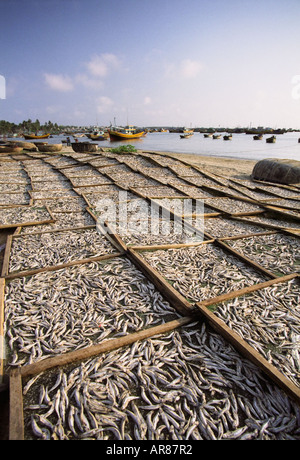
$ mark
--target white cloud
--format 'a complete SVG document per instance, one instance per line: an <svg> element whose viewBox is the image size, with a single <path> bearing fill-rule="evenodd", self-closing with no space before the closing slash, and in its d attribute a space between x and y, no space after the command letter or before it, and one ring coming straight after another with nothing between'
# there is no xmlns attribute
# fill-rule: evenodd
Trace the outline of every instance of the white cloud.
<svg viewBox="0 0 300 460"><path fill-rule="evenodd" d="M88 88L96 90L97 89L103 89L104 83L103 85L103 81L95 78L90 78L88 75L84 74L78 74L75 79L76 83L81 84L85 87Z"/></svg>
<svg viewBox="0 0 300 460"><path fill-rule="evenodd" d="M58 74L51 74L45 73L44 75L46 83L51 89L63 92L73 91L74 87L73 83L70 77L64 75Z"/></svg>
<svg viewBox="0 0 300 460"><path fill-rule="evenodd" d="M188 79L196 77L202 69L203 67L202 63L198 61L194 61L190 59L186 59L182 61L181 62L180 70L183 78L188 78Z"/></svg>
<svg viewBox="0 0 300 460"><path fill-rule="evenodd" d="M104 113L108 111L113 105L114 104L112 100L109 97L103 96L101 97L100 97L96 100L97 106L97 112L100 113Z"/></svg>
<svg viewBox="0 0 300 460"><path fill-rule="evenodd" d="M200 61L188 59L184 59L178 63L165 63L165 77L170 78L174 78L179 77L185 79L191 79L196 77L200 73L203 68L203 65Z"/></svg>
<svg viewBox="0 0 300 460"><path fill-rule="evenodd" d="M144 104L147 105L151 104L152 102L151 98L148 96L147 95L144 99Z"/></svg>
<svg viewBox="0 0 300 460"><path fill-rule="evenodd" d="M103 78L107 76L111 71L120 69L122 67L121 62L118 57L113 54L107 53L95 56L86 64L89 72L94 76Z"/></svg>

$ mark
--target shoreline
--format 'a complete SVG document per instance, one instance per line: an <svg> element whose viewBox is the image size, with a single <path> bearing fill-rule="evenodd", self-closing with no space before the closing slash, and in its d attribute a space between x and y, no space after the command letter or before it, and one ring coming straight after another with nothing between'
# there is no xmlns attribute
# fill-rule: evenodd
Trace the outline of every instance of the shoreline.
<svg viewBox="0 0 300 460"><path fill-rule="evenodd" d="M228 177L233 177L241 179L249 179L251 175L254 166L258 160L234 159L214 156L179 153L160 152L156 152L176 159L185 161L193 165L195 165L210 173L222 175Z"/></svg>
<svg viewBox="0 0 300 460"><path fill-rule="evenodd" d="M250 179L251 174L254 166L259 160L252 160L232 158L214 156L210 155L192 154L149 150L137 149L137 153L149 153L158 154L184 161L192 165L196 165L209 173L220 175L227 177L234 177L238 179ZM103 147L103 151L109 151L110 149L106 147ZM73 152L72 147L68 147L69 151Z"/></svg>
<svg viewBox="0 0 300 460"><path fill-rule="evenodd" d="M137 153L150 153L164 155L164 156L181 160L189 164L198 166L208 173L241 179L249 179L251 175L254 166L258 160L252 160L232 158L214 156L208 155L180 153L173 152L155 151L137 149ZM58 154L69 153L73 153L74 151L71 146L65 146L64 144L62 151L58 152ZM110 151L110 148L106 147L101 147L98 153Z"/></svg>

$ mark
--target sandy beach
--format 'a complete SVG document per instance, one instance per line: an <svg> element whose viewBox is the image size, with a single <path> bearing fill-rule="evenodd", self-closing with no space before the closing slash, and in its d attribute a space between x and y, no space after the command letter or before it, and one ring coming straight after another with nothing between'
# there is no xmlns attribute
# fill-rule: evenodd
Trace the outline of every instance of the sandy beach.
<svg viewBox="0 0 300 460"><path fill-rule="evenodd" d="M181 154L173 153L168 155L173 157L198 166L205 171L210 173L222 175L228 177L233 177L243 179L247 179L251 175L253 168L257 161L222 158L221 157L209 156L186 154ZM163 152L159 152L161 153L167 155Z"/></svg>
<svg viewBox="0 0 300 460"><path fill-rule="evenodd" d="M243 179L248 179L252 172L254 166L257 162L256 160L232 159L222 157L190 154L155 151L154 153L158 153L162 155L169 156L197 166L210 173L222 175L228 177L233 177ZM63 152L69 153L73 153L72 147L63 146ZM103 151L109 151L109 148L102 148ZM145 150L138 150L138 151L142 152Z"/></svg>

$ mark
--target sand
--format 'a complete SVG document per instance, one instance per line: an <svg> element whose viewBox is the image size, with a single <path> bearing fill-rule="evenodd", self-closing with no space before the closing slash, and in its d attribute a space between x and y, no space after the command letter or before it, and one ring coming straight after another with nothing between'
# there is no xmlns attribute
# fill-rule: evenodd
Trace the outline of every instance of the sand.
<svg viewBox="0 0 300 460"><path fill-rule="evenodd" d="M252 172L253 168L257 161L253 160L232 159L223 157L205 156L190 154L183 154L174 153L170 154L167 154L173 157L187 162L191 164L194 164L206 171L215 174L222 175L228 177L233 177L241 179L249 179Z"/></svg>
<svg viewBox="0 0 300 460"><path fill-rule="evenodd" d="M210 173L221 175L228 177L234 177L240 179L249 179L254 166L258 162L255 160L250 160L236 159L213 156L208 156L191 154L177 153L173 153L157 151L157 153L175 158L197 166ZM73 152L72 147L63 146L63 150L61 153ZM109 148L104 148L105 151L109 151ZM143 150L138 150L138 152L143 152ZM150 151L146 152L150 154Z"/></svg>

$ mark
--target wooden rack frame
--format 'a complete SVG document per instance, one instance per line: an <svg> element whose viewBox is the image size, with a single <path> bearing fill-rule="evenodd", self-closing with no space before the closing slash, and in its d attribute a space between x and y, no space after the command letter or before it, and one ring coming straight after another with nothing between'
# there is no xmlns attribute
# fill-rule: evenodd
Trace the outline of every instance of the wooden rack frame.
<svg viewBox="0 0 300 460"><path fill-rule="evenodd" d="M191 303L167 282L162 275L149 264L142 256L143 251L188 247L195 246L196 243L184 244L169 244L138 246L127 246L119 236L108 230L106 222L104 232L116 249L116 253L74 261L68 263L40 269L22 271L14 274L8 274L9 253L11 249L12 239L21 236L16 234L8 236L0 284L0 338L3 338L5 281L17 277L30 276L43 271L54 271L69 266L87 263L93 261L108 260L113 257L127 257L145 276L182 317L178 319L119 338L108 340L102 343L42 360L35 363L11 370L9 375L10 411L9 438L20 440L24 438L22 379L50 369L86 359L130 344L183 326L193 321L205 321L219 333L236 349L245 357L250 360L300 405L300 389L296 386L233 331L220 319L209 310L210 306L254 292L259 291L267 287L292 280L300 280L299 274L294 273L278 277L263 267L226 244L227 241L256 236L277 234L285 231L280 227L275 230L230 237L214 238L207 234L203 234L207 239L196 245L207 244L213 244L239 259L267 277L268 281L254 285L200 302ZM198 167L191 167L218 183L222 185L222 180L201 171ZM54 168L62 170L82 164L77 160L75 164ZM4 359L3 354L0 358L1 375L3 379ZM152 198L146 197L134 190L135 194L149 201ZM88 208L86 209L97 223L96 215ZM91 226L81 227L73 227L77 230L85 228L95 228L96 224ZM53 230L58 232L72 230L73 228ZM243 221L241 217L237 218L232 215L226 217ZM256 204L262 205L262 203L250 200ZM269 227L260 224L264 229ZM35 226L41 222L30 224ZM269 206L262 206L267 210ZM173 217L180 218L174 214Z"/></svg>

